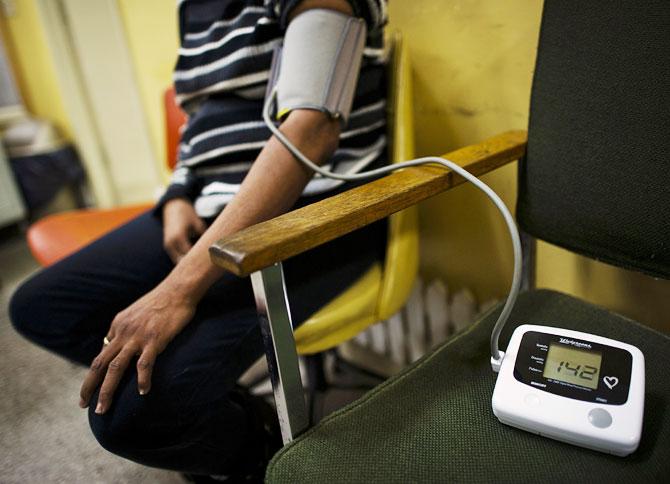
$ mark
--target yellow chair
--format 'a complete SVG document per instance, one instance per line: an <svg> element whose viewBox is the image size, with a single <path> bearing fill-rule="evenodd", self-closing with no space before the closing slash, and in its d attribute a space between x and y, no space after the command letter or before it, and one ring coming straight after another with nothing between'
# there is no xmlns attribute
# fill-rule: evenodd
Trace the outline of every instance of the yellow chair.
<svg viewBox="0 0 670 484"><path fill-rule="evenodd" d="M298 354L309 355L330 349L349 339L367 327L392 315L405 303L414 281L418 267L418 222L415 204L465 181L451 172L433 166L401 170L377 180L248 228L219 241L209 249L213 262L238 276L251 276L283 440L286 444L308 427L309 421L298 364ZM293 332L283 273L282 261L387 216L389 220L388 246L384 265L376 264L347 290ZM413 159L414 155L411 90L411 75L407 52L396 34L389 39L392 50L390 69L389 128L391 162ZM479 176L521 156L525 145L526 133L517 131L504 134L445 155L475 175Z"/></svg>
<svg viewBox="0 0 670 484"><path fill-rule="evenodd" d="M298 363L298 354L309 356L332 348L346 341L374 323L388 318L404 305L415 279L418 268L418 216L415 204L465 181L448 171L430 166L403 170L243 230L219 241L209 249L214 263L239 276L251 276L283 441L287 443L307 428L309 421ZM389 220L389 234L385 262L374 266L348 289L293 332L282 266L282 261L387 216ZM388 39L391 47L389 105L389 132L391 161L395 163L414 158L413 119L411 92L411 76L408 54L397 34ZM510 132L449 154L449 158L477 176L481 175L520 157L523 152L526 137L524 132Z"/></svg>
<svg viewBox="0 0 670 484"><path fill-rule="evenodd" d="M295 339L298 353L302 355L318 353L332 348L350 339L374 323L387 319L401 308L409 295L418 270L418 209L414 206L389 217L388 226L388 240L384 264L377 263L344 292L312 316L295 331ZM411 73L408 55L398 34L393 34L389 39L390 48L388 118L389 155L392 164L414 158L414 144Z"/></svg>
<svg viewBox="0 0 670 484"><path fill-rule="evenodd" d="M297 364L297 354L308 356L310 367L310 418L313 414L315 395L322 387L324 379L321 363L310 356L329 350L348 340L375 323L387 319L403 306L409 295L418 271L418 211L414 205L389 217L386 253L384 262L375 264L345 291L312 316L293 332L283 281L283 272L280 263L251 275L266 346L266 351L283 438L286 442L307 426L309 420L302 395L303 391ZM407 51L398 33L387 36L389 50L387 115L390 163L394 163L414 158L414 138L411 72ZM215 264L220 256L225 258L229 255L215 246L210 250ZM274 348L278 354L289 352L288 366L282 367L284 358L275 358ZM276 334L277 328L269 323L270 318L284 329L282 334Z"/></svg>
<svg viewBox="0 0 670 484"><path fill-rule="evenodd" d="M309 422L298 364L298 354L308 355L327 350L349 339L373 323L388 318L405 303L416 275L418 266L418 224L415 204L464 182L462 178L449 171L434 167L422 167L403 170L243 230L219 241L209 249L214 263L241 277L250 275L255 296L283 441L288 443L308 427ZM375 265L351 287L293 332L282 266L283 261L389 215L389 240L384 265ZM414 155L410 68L406 51L398 37L394 35L391 39L392 49L389 121L392 163L412 159ZM519 157L524 153L526 132L512 131L444 155L478 177Z"/></svg>

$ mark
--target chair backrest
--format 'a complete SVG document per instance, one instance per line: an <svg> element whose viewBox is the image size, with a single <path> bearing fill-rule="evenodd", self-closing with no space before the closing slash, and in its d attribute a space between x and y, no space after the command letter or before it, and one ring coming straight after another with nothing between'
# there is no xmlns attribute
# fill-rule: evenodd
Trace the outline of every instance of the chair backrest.
<svg viewBox="0 0 670 484"><path fill-rule="evenodd" d="M177 161L181 127L185 124L187 117L181 109L176 103L174 87L170 87L163 93L163 99L165 118L166 148L166 164L169 169L174 169Z"/></svg>
<svg viewBox="0 0 670 484"><path fill-rule="evenodd" d="M562 0L545 0L531 102L527 156L519 163L519 192L517 215L521 227L530 234L583 255L659 277L670 278L670 2L661 0L605 2L570 2Z"/></svg>
<svg viewBox="0 0 670 484"><path fill-rule="evenodd" d="M415 205L389 217L388 240L377 313L378 321L387 319L399 310L405 303L411 290L418 271L419 260L418 209ZM414 158L415 154L411 67L407 49L399 33L395 32L388 37L391 55L389 68L388 117L389 156L392 163L396 163Z"/></svg>

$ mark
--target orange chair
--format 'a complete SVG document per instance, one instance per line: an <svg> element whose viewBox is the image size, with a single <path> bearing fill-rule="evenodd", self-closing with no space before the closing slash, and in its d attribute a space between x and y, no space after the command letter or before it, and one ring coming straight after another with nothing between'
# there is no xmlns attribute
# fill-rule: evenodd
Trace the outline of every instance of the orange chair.
<svg viewBox="0 0 670 484"><path fill-rule="evenodd" d="M152 203L106 209L89 209L69 211L48 216L39 220L30 227L27 234L28 244L31 251L36 260L43 266L48 266L64 258L152 207ZM174 88L169 88L163 95L165 114L166 140L166 164L171 170L176 165L179 140L179 130L186 120L186 116L180 108L176 105Z"/></svg>

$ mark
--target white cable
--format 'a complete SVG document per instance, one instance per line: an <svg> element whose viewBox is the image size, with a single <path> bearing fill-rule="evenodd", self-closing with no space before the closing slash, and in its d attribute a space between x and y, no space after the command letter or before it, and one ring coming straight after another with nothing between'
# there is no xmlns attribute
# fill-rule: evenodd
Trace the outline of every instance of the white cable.
<svg viewBox="0 0 670 484"><path fill-rule="evenodd" d="M449 160L439 157L425 157L393 164L368 171L351 174L345 174L335 173L322 168L311 161L276 127L270 116L271 108L276 96L276 89L273 89L263 108L263 119L270 130L285 147L302 163L317 173L329 178L346 181L359 181L388 174L399 169L429 164L436 164L452 170L473 184L491 199L502 215L506 223L512 242L514 257L514 265L512 282L506 302L493 328L490 344L491 348L491 362L494 372L498 369L504 355L499 349L498 344L499 336L510 314L519 293L521 282L521 264L522 258L520 237L513 217L501 199L489 186L460 166Z"/></svg>

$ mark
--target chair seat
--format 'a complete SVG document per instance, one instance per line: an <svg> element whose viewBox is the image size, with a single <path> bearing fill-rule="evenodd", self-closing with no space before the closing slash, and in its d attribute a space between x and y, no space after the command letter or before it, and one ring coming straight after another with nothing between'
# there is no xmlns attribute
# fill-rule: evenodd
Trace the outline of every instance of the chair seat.
<svg viewBox="0 0 670 484"><path fill-rule="evenodd" d="M153 204L143 204L104 210L98 209L79 210L51 215L39 220L29 228L27 236L29 246L33 255L42 266L48 266L68 256L89 243L151 208Z"/></svg>
<svg viewBox="0 0 670 484"><path fill-rule="evenodd" d="M515 326L525 323L544 324L598 334L634 344L642 350L646 359L646 397L643 433L639 449L627 458L616 457L558 442L506 426L498 422L491 409L491 398L496 376L491 370L489 360L489 337L500 307L494 309L470 328L352 404L333 414L280 451L268 467L266 478L268 482L381 482L560 482L589 480L615 482L658 482L670 476L670 419L666 418L670 396L670 338L621 316L566 295L548 290L538 290L521 295L501 338L501 348L505 348Z"/></svg>

